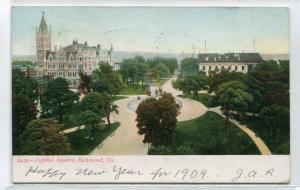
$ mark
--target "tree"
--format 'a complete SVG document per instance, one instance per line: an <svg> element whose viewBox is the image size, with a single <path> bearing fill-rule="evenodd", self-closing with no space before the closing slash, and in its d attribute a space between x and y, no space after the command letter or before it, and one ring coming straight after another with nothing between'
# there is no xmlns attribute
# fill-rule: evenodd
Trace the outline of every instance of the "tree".
<svg viewBox="0 0 300 190"><path fill-rule="evenodd" d="M118 94L122 89L123 87L123 85L120 74L114 71L113 71L111 66L107 64L102 64L99 69L94 70L92 74L92 86L91 84L93 91L104 93L102 92L106 92L114 95Z"/></svg>
<svg viewBox="0 0 300 190"><path fill-rule="evenodd" d="M25 126L32 120L36 118L36 116L37 112L34 104L32 100L26 96L21 94L17 95L12 96L12 130L13 136L12 134L13 142L13 153L16 154L16 144L20 135L21 135L24 130Z"/></svg>
<svg viewBox="0 0 300 190"><path fill-rule="evenodd" d="M178 68L178 62L176 58L165 58L164 64L167 66L171 74L174 74L175 70L179 69Z"/></svg>
<svg viewBox="0 0 300 190"><path fill-rule="evenodd" d="M18 154L23 155L63 155L68 154L70 150L70 146L66 138L63 133L60 133L61 129L63 129L63 125L58 122L57 120L53 119L44 119L40 120L33 120L25 127L24 131L20 136L18 143L17 150Z"/></svg>
<svg viewBox="0 0 300 190"><path fill-rule="evenodd" d="M266 125L270 127L270 138L273 138L273 133L274 129L276 129L278 137L277 135L275 142L278 143L279 143L280 139L280 131L283 130L288 130L289 128L289 109L285 107L280 105L272 104L271 106L265 107L261 110L260 115Z"/></svg>
<svg viewBox="0 0 300 190"><path fill-rule="evenodd" d="M12 62L12 66L15 67L34 67L37 65L31 61L21 60L16 60Z"/></svg>
<svg viewBox="0 0 300 190"><path fill-rule="evenodd" d="M95 113L102 118L105 117L104 106L104 101L103 94L98 92L91 92L82 99L82 101L81 106L83 111L89 110Z"/></svg>
<svg viewBox="0 0 300 190"><path fill-rule="evenodd" d="M253 69L253 71L249 72L248 76L256 80L260 85L260 91L263 97L262 106L269 106L273 104L281 105L289 108L289 61L281 61L277 62L273 61L265 61ZM253 84L252 82L248 84Z"/></svg>
<svg viewBox="0 0 300 190"><path fill-rule="evenodd" d="M221 109L226 118L228 124L229 116L231 115L231 111L235 111L240 114L246 111L248 106L252 103L253 99L253 96L249 93L247 92L248 88L246 85L239 81L230 81L232 82L227 82L220 85L219 86L216 92L216 96L218 101L221 106Z"/></svg>
<svg viewBox="0 0 300 190"><path fill-rule="evenodd" d="M168 68L165 64L161 63L159 63L159 64L155 66L153 70L157 73L157 75L159 78L170 77L170 72Z"/></svg>
<svg viewBox="0 0 300 190"><path fill-rule="evenodd" d="M136 111L137 116L136 118L139 135L144 135L143 143L151 143L155 146L162 145L168 145L173 139L175 131L177 121L176 117L178 116L179 112L179 108L171 94L164 93L158 100L154 98L149 98L141 102L138 107Z"/></svg>
<svg viewBox="0 0 300 190"><path fill-rule="evenodd" d="M160 64L164 64L168 69L169 73L174 74L174 72L177 68L178 70L178 63L176 58L167 58L156 56L158 57L150 58L152 59L147 59L146 63L149 67L151 69L155 68L156 66Z"/></svg>
<svg viewBox="0 0 300 190"><path fill-rule="evenodd" d="M91 76L87 75L82 72L79 72L80 79L80 83L78 89L79 87L79 91L85 94L91 92Z"/></svg>
<svg viewBox="0 0 300 190"><path fill-rule="evenodd" d="M142 63L143 64L138 64L137 67L138 68L137 75L137 82L138 84L141 80L142 86L144 86L145 79L147 75L148 70L148 66L146 64Z"/></svg>
<svg viewBox="0 0 300 190"><path fill-rule="evenodd" d="M217 90L219 85L221 85L221 84L235 80L237 81L244 82L246 77L246 75L240 72L230 72L227 70L223 70L219 72L214 72L210 73L209 77L208 78L209 89L208 90L209 92L213 92Z"/></svg>
<svg viewBox="0 0 300 190"><path fill-rule="evenodd" d="M137 76L138 70L138 66L137 68L138 63L138 59L132 58L128 58L130 59L124 59L122 62L120 69L120 72L122 75L124 83L126 81L127 84L134 84Z"/></svg>
<svg viewBox="0 0 300 190"><path fill-rule="evenodd" d="M111 123L110 118L111 113L114 113L119 114L118 107L117 105L113 104L113 100L111 96L109 94L105 93L102 95L103 101L103 107L104 113L108 123L108 127L110 128L111 127Z"/></svg>
<svg viewBox="0 0 300 190"><path fill-rule="evenodd" d="M68 83L65 79L61 78L57 78L54 80L50 81L46 91L45 92L41 100L42 109L42 113L43 117L54 117L58 119L60 123L62 123L64 114L68 112L69 110L79 98L78 94L73 92L74 91L69 90Z"/></svg>
<svg viewBox="0 0 300 190"><path fill-rule="evenodd" d="M198 97L198 92L203 89L207 84L207 78L205 74L206 73L200 72L199 73L186 75L183 79L178 79L175 81L173 83L174 88L178 89L184 92L185 93L189 94L192 92L195 97Z"/></svg>
<svg viewBox="0 0 300 190"><path fill-rule="evenodd" d="M108 127L110 128L111 124L110 117L111 113L115 113L118 114L118 106L113 104L113 101L112 96L107 93L103 93L93 92L89 94L82 100L82 106L83 110L89 110L95 113L102 118L104 117L106 118L108 123Z"/></svg>
<svg viewBox="0 0 300 190"><path fill-rule="evenodd" d="M198 72L199 70L199 66L198 59L194 58L186 58L182 60L180 64L180 76L183 77L187 74L194 74Z"/></svg>
<svg viewBox="0 0 300 190"><path fill-rule="evenodd" d="M88 110L86 110L80 114L80 124L85 126L88 130L89 132L89 136L91 137L91 141L92 139L93 141L95 136L94 136L96 132L96 128L100 123L104 123L104 122L100 116L92 111Z"/></svg>
<svg viewBox="0 0 300 190"><path fill-rule="evenodd" d="M25 95L33 100L33 101L37 99L36 88L37 90L37 82L33 79L28 76L26 76L18 69L13 69L12 72L12 95L22 94Z"/></svg>

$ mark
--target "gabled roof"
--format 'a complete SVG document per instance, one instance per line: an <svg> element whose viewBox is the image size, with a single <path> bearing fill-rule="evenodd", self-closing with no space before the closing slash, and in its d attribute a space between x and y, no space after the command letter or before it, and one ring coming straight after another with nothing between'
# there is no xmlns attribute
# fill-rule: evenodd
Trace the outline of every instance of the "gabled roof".
<svg viewBox="0 0 300 190"><path fill-rule="evenodd" d="M259 62L263 61L263 60L259 53L227 53L223 54L211 53L206 53L204 54L198 54L198 60L201 62Z"/></svg>
<svg viewBox="0 0 300 190"><path fill-rule="evenodd" d="M48 28L44 17L44 14L41 19L40 26L39 24L38 32L48 32Z"/></svg>
<svg viewBox="0 0 300 190"><path fill-rule="evenodd" d="M88 46L86 42L83 44L78 43L77 40L75 42L74 40L72 44L67 46L63 48L64 51L68 53L78 53L78 49L85 50L89 50L94 49L98 51L101 49L94 46Z"/></svg>

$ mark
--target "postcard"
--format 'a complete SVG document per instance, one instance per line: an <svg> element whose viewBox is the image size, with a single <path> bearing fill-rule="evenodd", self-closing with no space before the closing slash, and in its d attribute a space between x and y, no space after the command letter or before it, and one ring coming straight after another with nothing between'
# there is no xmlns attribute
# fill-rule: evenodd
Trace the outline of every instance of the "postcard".
<svg viewBox="0 0 300 190"><path fill-rule="evenodd" d="M129 7L13 6L12 11L12 107L13 181L17 183L209 183L288 183L290 178L290 146L289 9L285 7Z"/></svg>

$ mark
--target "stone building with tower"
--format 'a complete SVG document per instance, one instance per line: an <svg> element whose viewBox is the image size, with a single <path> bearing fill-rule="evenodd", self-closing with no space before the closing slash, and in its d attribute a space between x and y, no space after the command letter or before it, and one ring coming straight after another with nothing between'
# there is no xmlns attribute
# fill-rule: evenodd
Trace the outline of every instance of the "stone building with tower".
<svg viewBox="0 0 300 190"><path fill-rule="evenodd" d="M199 70L205 72L207 76L208 75L210 71L217 71L226 70L238 72L246 73L258 64L260 64L263 60L260 54L258 53L227 53L223 54L211 53L204 53L202 54L198 54L199 68Z"/></svg>
<svg viewBox="0 0 300 190"><path fill-rule="evenodd" d="M113 54L113 46L111 45L110 49L106 50L103 49L100 44L95 46L91 46L86 42L80 43L77 39L73 39L73 42L69 45L65 47L57 47L55 46L52 50L51 37L52 36L51 25L48 29L45 19L44 12L39 26L36 30L36 48L37 66L36 73L38 77L45 77L45 76L54 78L61 77L66 79L69 83L70 88L75 88L79 85L80 81L79 73L81 72L88 75L92 75L93 70L98 69L100 64L108 64L112 66L113 70L118 70L120 67L120 65L114 63Z"/></svg>

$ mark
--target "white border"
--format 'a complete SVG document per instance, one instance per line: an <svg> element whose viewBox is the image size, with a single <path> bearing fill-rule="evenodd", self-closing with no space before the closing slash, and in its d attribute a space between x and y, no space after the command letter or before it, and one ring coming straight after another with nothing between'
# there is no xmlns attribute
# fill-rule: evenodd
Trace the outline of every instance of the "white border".
<svg viewBox="0 0 300 190"><path fill-rule="evenodd" d="M290 39L291 79L291 150L292 160L291 165L292 172L291 185L300 185L300 139L300 130L299 126L300 121L298 108L300 108L300 99L295 97L300 97L300 75L298 74L300 71L300 34L299 20L300 16L300 0L271 0L267 1L257 0L250 0L246 1L236 0L184 0L166 0L162 1L156 0L149 1L145 0L137 0L133 1L125 0L56 0L13 0L11 4L9 0L0 0L0 21L1 25L0 34L0 63L1 67L0 72L0 87L1 91L0 104L0 113L1 123L0 132L1 136L0 141L0 166L1 170L0 175L0 187L11 185L11 169L10 165L11 161L11 132L10 128L11 124L11 111L10 102L11 98L10 65L10 5L30 6L35 5L43 6L47 5L82 6L138 6L283 6L290 7L290 23L291 31Z"/></svg>

